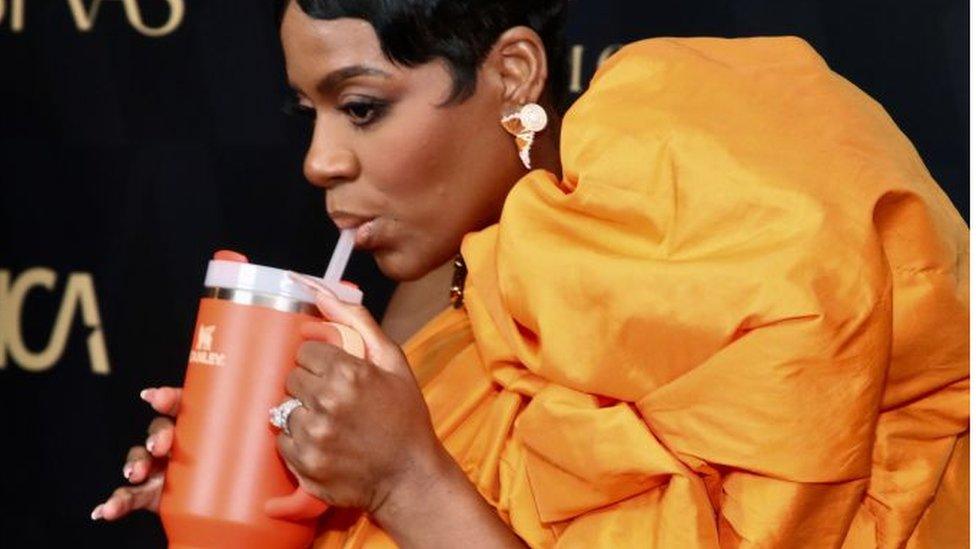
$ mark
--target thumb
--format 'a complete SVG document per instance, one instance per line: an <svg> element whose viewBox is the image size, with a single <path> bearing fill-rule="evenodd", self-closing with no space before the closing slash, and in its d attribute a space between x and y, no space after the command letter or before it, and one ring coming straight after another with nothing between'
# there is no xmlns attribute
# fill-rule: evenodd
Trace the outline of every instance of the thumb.
<svg viewBox="0 0 976 549"><path fill-rule="evenodd" d="M401 352L399 348L384 332L368 310L360 304L347 303L340 300L330 288L320 279L297 273L289 272L289 276L313 291L316 298L316 306L327 320L348 326L357 332L363 340L366 350L366 357L380 367L387 370L400 370Z"/></svg>

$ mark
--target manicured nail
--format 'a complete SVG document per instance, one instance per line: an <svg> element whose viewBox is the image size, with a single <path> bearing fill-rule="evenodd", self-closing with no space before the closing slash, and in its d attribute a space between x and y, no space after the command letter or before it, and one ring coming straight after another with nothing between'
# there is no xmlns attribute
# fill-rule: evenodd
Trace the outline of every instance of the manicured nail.
<svg viewBox="0 0 976 549"><path fill-rule="evenodd" d="M297 273L292 271L288 271L288 276L297 282L310 287L317 287L316 281L309 276L301 273Z"/></svg>
<svg viewBox="0 0 976 549"><path fill-rule="evenodd" d="M139 393L140 398L145 401L149 403L149 397L154 389L152 388L148 388L143 390Z"/></svg>
<svg viewBox="0 0 976 549"><path fill-rule="evenodd" d="M147 450L151 453L152 453L155 446L155 442L152 436L151 436L147 438L146 445Z"/></svg>
<svg viewBox="0 0 976 549"><path fill-rule="evenodd" d="M90 516L92 521L96 521L102 518L104 504L97 506L92 512Z"/></svg>
<svg viewBox="0 0 976 549"><path fill-rule="evenodd" d="M123 473L124 477L126 480L130 480L130 478L133 472L133 467L131 464L127 464L124 466Z"/></svg>
<svg viewBox="0 0 976 549"><path fill-rule="evenodd" d="M334 296L332 290L326 285L322 279L299 273L290 272L290 274L293 278L318 292L323 292Z"/></svg>
<svg viewBox="0 0 976 549"><path fill-rule="evenodd" d="M317 298L326 300L330 301L334 301L338 300L338 298L333 290L323 285L322 287L317 289L315 293Z"/></svg>
<svg viewBox="0 0 976 549"><path fill-rule="evenodd" d="M329 298L333 300L337 300L338 298L334 291L330 288L324 286L320 294L325 295Z"/></svg>

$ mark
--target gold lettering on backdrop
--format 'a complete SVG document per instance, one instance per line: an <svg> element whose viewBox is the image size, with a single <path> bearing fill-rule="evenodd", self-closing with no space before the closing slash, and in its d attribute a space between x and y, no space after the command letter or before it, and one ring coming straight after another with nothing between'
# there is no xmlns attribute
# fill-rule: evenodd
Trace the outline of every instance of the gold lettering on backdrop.
<svg viewBox="0 0 976 549"><path fill-rule="evenodd" d="M164 36L172 32L179 26L182 21L184 13L184 5L183 0L165 0L169 5L169 17L165 24L159 27L150 27L146 25L142 18L141 12L137 0L122 0L125 7L126 16L132 26L143 35L151 37L159 37Z"/></svg>
<svg viewBox="0 0 976 549"><path fill-rule="evenodd" d="M8 302L8 292L10 276L9 272L5 270L0 270L0 370L6 367L7 354L6 350L7 346L6 341L7 337L5 335L12 323L7 320L9 307Z"/></svg>
<svg viewBox="0 0 976 549"><path fill-rule="evenodd" d="M570 93L578 93L582 92L582 76L584 45L573 45L570 51L570 78L569 89Z"/></svg>
<svg viewBox="0 0 976 549"><path fill-rule="evenodd" d="M622 48L622 44L611 44L603 49L598 57L596 65L598 69L600 65L601 65L611 56Z"/></svg>
<svg viewBox="0 0 976 549"><path fill-rule="evenodd" d="M569 63L570 69L569 88L569 92L574 94L581 93L584 89L583 75L584 73L584 56L586 47L581 44L575 44L570 49ZM594 71L600 67L607 59L622 48L622 44L611 44L600 51L595 64Z"/></svg>
<svg viewBox="0 0 976 549"><path fill-rule="evenodd" d="M102 0L94 0L89 11L85 7L82 0L68 0L68 4L77 27L79 31L86 32L90 32L97 16L99 7L101 6Z"/></svg>
<svg viewBox="0 0 976 549"><path fill-rule="evenodd" d="M22 32L24 24L24 8L25 0L0 0L0 24L3 23L7 10L8 3L9 3L10 27L13 32Z"/></svg>
<svg viewBox="0 0 976 549"><path fill-rule="evenodd" d="M96 374L107 375L110 370L92 277L89 273L75 272L69 275L62 300L47 346L41 351L36 353L28 349L23 339L21 324L23 304L28 293L35 287L43 287L49 291L53 290L57 276L52 269L37 267L26 271L14 280L12 286L10 271L0 270L0 368L5 368L8 352L15 363L25 370L33 372L42 372L48 370L63 356L70 330L76 315L76 310L80 305L83 324L93 330L86 339L91 370Z"/></svg>
<svg viewBox="0 0 976 549"><path fill-rule="evenodd" d="M150 27L144 22L138 0L111 0L115 1L121 1L128 21L137 31L146 36L153 37L164 36L174 31L181 24L185 11L184 0L155 0L164 1L169 5L169 16L166 22L160 27ZM70 9L77 28L82 32L90 32L96 20L99 8L104 0L94 0L89 8L85 7L83 0L67 0Z"/></svg>

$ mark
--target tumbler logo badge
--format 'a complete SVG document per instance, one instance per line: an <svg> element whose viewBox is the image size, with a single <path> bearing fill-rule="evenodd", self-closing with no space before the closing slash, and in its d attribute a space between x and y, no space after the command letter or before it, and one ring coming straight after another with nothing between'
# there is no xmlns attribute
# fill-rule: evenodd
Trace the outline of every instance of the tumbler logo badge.
<svg viewBox="0 0 976 549"><path fill-rule="evenodd" d="M196 350L203 351L211 351L213 343L213 332L216 326L214 325L201 325L198 330L197 339Z"/></svg>
<svg viewBox="0 0 976 549"><path fill-rule="evenodd" d="M225 364L226 360L226 354L213 351L213 342L216 325L201 325L198 327L196 340L193 349L190 353L189 362L214 366L221 366Z"/></svg>

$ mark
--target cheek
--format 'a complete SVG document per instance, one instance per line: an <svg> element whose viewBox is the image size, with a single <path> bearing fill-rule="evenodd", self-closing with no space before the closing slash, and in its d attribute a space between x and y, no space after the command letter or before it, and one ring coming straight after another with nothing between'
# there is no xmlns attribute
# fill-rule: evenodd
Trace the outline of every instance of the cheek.
<svg viewBox="0 0 976 549"><path fill-rule="evenodd" d="M450 215L464 209L464 201L474 199L472 188L478 187L477 181L484 176L484 170L478 166L491 149L483 142L484 132L471 123L474 115L457 107L438 108L424 105L413 107L406 107L391 117L387 126L383 128L383 136L366 153L363 164L371 173L367 176L386 198L388 208L414 224L423 224L450 219ZM440 215L429 215L436 211Z"/></svg>
<svg viewBox="0 0 976 549"><path fill-rule="evenodd" d="M369 146L359 152L365 177L382 197L384 210L388 216L396 219L396 244L375 254L377 262L386 275L396 279L412 279L450 259L465 233L482 228L504 196L506 186L499 183L511 179L503 167L517 155L514 146L500 128L485 127L485 120L492 121L492 114L482 105L471 103L440 108L426 104L391 112L385 124L369 140Z"/></svg>
<svg viewBox="0 0 976 549"><path fill-rule="evenodd" d="M443 160L443 153L438 131L434 124L422 117L407 117L405 112L403 117L386 128L387 136L380 145L369 152L370 157L366 164L373 168L371 176L379 189L384 193L397 198L408 197L425 190L432 177L440 171L440 164Z"/></svg>

